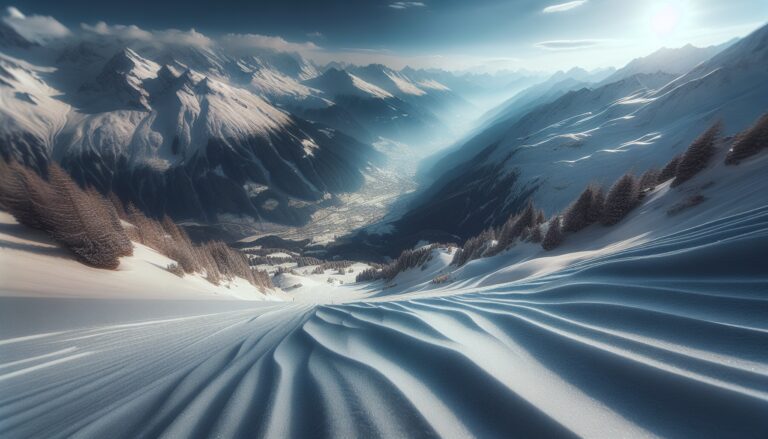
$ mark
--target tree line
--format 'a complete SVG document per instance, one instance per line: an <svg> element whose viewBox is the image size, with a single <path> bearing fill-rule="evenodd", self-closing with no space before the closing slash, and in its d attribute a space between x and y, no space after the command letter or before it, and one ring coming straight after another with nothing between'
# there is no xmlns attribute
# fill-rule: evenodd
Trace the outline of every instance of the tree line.
<svg viewBox="0 0 768 439"><path fill-rule="evenodd" d="M380 279L388 281L392 280L396 275L409 269L417 267L422 267L432 258L432 250L441 247L447 247L447 244L431 244L420 248L405 250L393 261L387 264L379 265L375 265L359 273L356 277L357 282L373 281Z"/></svg>
<svg viewBox="0 0 768 439"><path fill-rule="evenodd" d="M500 227L492 227L469 239L457 249L451 264L460 267L472 260L495 255L513 246L518 242L528 242L539 243L545 251L553 250L563 243L567 236L578 232L593 224L599 224L609 227L619 223L640 203L646 194L658 185L671 180L671 187L680 186L708 167L716 153L723 125L717 122L695 139L683 153L673 158L661 169L650 168L639 177L629 172L617 179L606 192L598 183L589 184L563 212L554 215L547 221L542 210L536 208L530 201L522 212L513 215ZM768 113L759 118L751 127L735 136L725 159L725 165L736 165L768 148ZM369 281L379 279L392 280L399 272L422 264L423 250L405 250L396 261L380 268L372 268L358 274L357 281ZM701 196L689 203L695 205L704 200Z"/></svg>
<svg viewBox="0 0 768 439"><path fill-rule="evenodd" d="M52 163L44 171L42 175L14 161L6 162L0 159L0 206L14 216L19 223L44 232L73 254L77 260L92 267L115 270L119 265L119 258L133 254L133 241L143 244L176 261L168 269L178 275L201 272L210 283L218 284L223 280L241 277L260 289L272 288L268 273L251 269L245 256L218 240L198 245L193 244L186 232L166 216L159 221L148 217L132 204L125 205L112 193L105 197L93 188L80 188L59 165Z"/></svg>
<svg viewBox="0 0 768 439"><path fill-rule="evenodd" d="M597 223L607 226L615 225L628 215L641 201L645 194L660 184L672 180L671 186L676 187L686 182L708 167L716 153L722 130L721 122L716 122L690 144L686 151L670 160L661 170L649 169L639 178L629 172L618 179L610 188L606 194L600 185L591 184L560 214L556 214L544 225L542 220L532 224L534 234L507 234L506 236L518 236L524 240L541 243L544 250L551 250L559 246L568 234L576 233L590 225ZM735 165L755 155L768 147L768 113L758 119L751 127L736 135L733 140L725 159L725 165ZM508 248L510 244L510 239L499 239L496 250L490 251L484 248L490 238L505 235L490 229L467 241L454 260L455 264L461 266L468 260L490 255ZM532 207L530 203L523 215L513 216L507 223L521 219L529 220ZM543 239L539 239L539 233L544 229ZM515 232L521 228L515 227Z"/></svg>

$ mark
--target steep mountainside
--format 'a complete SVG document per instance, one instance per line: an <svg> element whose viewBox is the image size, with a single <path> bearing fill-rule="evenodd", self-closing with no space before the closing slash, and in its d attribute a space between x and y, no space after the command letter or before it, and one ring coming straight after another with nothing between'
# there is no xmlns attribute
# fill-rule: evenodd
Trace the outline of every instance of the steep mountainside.
<svg viewBox="0 0 768 439"><path fill-rule="evenodd" d="M322 92L324 97L335 104L323 109L314 109L301 113L306 117L320 121L338 129L343 129L353 123L355 132L365 132L372 136L389 138L413 144L431 141L435 134L449 131L437 115L428 109L427 101L434 93L428 94L401 77L393 75L400 83L391 82L380 85L374 84L348 71L330 68L320 76L304 81L306 85ZM420 100L414 101L408 98L413 93L419 93ZM399 87L405 88L409 93L404 93Z"/></svg>
<svg viewBox="0 0 768 439"><path fill-rule="evenodd" d="M550 214L562 209L593 179L606 185L628 170L643 171L653 166L660 166L687 147L693 138L717 120L722 120L726 135L743 129L768 109L768 84L764 79L768 70L768 27L764 27L677 78L665 73L636 74L609 84L570 92L550 103L536 107L511 124L500 123L479 134L456 153L462 158L442 168L443 175L412 204L412 209L396 224L402 234L407 235L423 230L435 230L464 237L471 236L489 225L499 223L531 197Z"/></svg>
<svg viewBox="0 0 768 439"><path fill-rule="evenodd" d="M59 54L55 67L40 67L6 55L0 58L2 117L2 154L42 169L49 159L60 161L81 183L93 185L103 191L112 191L154 215L169 214L178 219L214 220L219 213L243 214L272 221L300 223L307 219L315 204L325 202L329 194L355 190L363 182L363 169L379 156L371 147L333 129L295 117L245 88L230 84L223 75L201 73L176 60L162 65L126 47L107 59L103 55L104 46L83 44ZM215 60L206 58L209 69ZM62 90L50 84L69 87Z"/></svg>

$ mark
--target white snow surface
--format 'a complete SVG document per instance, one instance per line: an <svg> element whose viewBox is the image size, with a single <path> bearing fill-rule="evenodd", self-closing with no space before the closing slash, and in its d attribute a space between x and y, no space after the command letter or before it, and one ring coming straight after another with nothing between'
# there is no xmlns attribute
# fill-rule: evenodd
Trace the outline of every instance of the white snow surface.
<svg viewBox="0 0 768 439"><path fill-rule="evenodd" d="M394 97L388 92L383 89L363 80L355 75L349 74L352 80L353 85L358 89L374 97L383 99L388 98Z"/></svg>
<svg viewBox="0 0 768 439"><path fill-rule="evenodd" d="M387 284L347 284L321 288L322 275L290 275L281 280L284 289L298 281L308 285L293 295L295 303L228 308L212 301L208 312L187 304L174 305L175 312L155 306L141 318L132 314L104 322L104 301L56 303L0 298L0 333L0 435L10 437L434 437L711 437L715 436L764 437L768 431L768 296L768 276L764 263L768 246L767 153L733 167L722 166L722 153L712 167L678 188L660 185L623 221L610 229L595 225L569 238L552 253L524 243L492 258L476 260L457 270L449 267L450 251L437 249L426 266L403 273ZM671 215L666 212L696 194L706 201ZM61 311L43 322L30 317L53 306ZM431 284L433 276L449 273L449 283Z"/></svg>
<svg viewBox="0 0 768 439"><path fill-rule="evenodd" d="M683 152L693 140L715 122L722 122L724 136L733 135L748 127L768 110L768 83L765 79L768 68L768 26L764 26L752 34L670 81L670 74L663 72L634 74L611 83L571 91L548 103L535 108L517 120L491 128L477 136L480 141L467 143L466 162L477 168L484 165L492 166L504 161L504 173L519 173L516 184L520 194L532 187L539 187L533 195L534 201L550 215L564 208L592 181L608 186L627 171L641 173L652 167L663 167L672 157ZM491 153L472 162L473 155L496 142L499 146ZM661 51L655 55L664 59L677 51ZM699 60L704 49L686 48L694 52Z"/></svg>
<svg viewBox="0 0 768 439"><path fill-rule="evenodd" d="M277 290L262 292L245 280L240 278L222 282L218 287L208 282L200 275L185 275L182 279L167 271L166 267L174 261L146 246L134 242L134 255L122 258L117 270L105 270L88 267L78 262L64 249L60 247L46 235L20 225L7 213L0 211L0 296L136 299L198 299L281 300L284 296Z"/></svg>

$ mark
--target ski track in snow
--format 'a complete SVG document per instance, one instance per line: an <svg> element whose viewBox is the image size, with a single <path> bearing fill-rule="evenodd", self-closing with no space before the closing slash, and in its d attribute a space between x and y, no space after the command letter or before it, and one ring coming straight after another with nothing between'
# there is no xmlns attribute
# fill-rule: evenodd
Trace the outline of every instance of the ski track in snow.
<svg viewBox="0 0 768 439"><path fill-rule="evenodd" d="M347 303L342 305L281 304L200 315L24 335L0 341L0 437L276 437L699 437L768 437L768 272L764 269L768 246L768 206L678 232L622 251L585 260L542 278L427 298L414 294L410 300Z"/></svg>

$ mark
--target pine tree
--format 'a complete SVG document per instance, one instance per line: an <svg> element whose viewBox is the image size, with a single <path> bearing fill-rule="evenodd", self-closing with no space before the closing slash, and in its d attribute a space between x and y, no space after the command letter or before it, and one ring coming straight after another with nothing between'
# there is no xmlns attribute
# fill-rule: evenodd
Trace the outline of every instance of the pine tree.
<svg viewBox="0 0 768 439"><path fill-rule="evenodd" d="M606 226L616 224L628 214L638 204L639 198L639 186L635 177L630 174L625 174L611 187L606 198L603 211L602 223Z"/></svg>
<svg viewBox="0 0 768 439"><path fill-rule="evenodd" d="M110 191L108 195L107 194L107 199L111 202L119 218L123 220L128 221L128 216L125 207L124 203L120 199L115 193Z"/></svg>
<svg viewBox="0 0 768 439"><path fill-rule="evenodd" d="M577 232L593 223L596 219L595 210L602 210L600 206L593 206L593 203L598 203L598 193L600 190L596 185L589 185L571 205L567 209L564 215L562 228L564 232Z"/></svg>
<svg viewBox="0 0 768 439"><path fill-rule="evenodd" d="M185 273L192 273L200 271L202 268L196 257L192 243L185 231L173 222L168 216L164 216L161 222L163 229L170 238L167 245L167 256L177 261Z"/></svg>
<svg viewBox="0 0 768 439"><path fill-rule="evenodd" d="M673 188L694 177L697 173L706 168L715 153L715 143L720 134L721 128L720 123L715 123L692 143L683 155L677 167L675 178L672 183Z"/></svg>
<svg viewBox="0 0 768 439"><path fill-rule="evenodd" d="M744 160L758 153L760 150L768 148L768 112L758 119L755 124L737 137L727 155L725 162L728 165L735 165Z"/></svg>
<svg viewBox="0 0 768 439"><path fill-rule="evenodd" d="M21 165L16 162L7 163L0 159L0 204L22 224L51 234L54 225L47 214L47 207L55 200L55 195L51 189L49 184L36 173Z"/></svg>
<svg viewBox="0 0 768 439"><path fill-rule="evenodd" d="M669 161L664 167L659 174L657 178L657 184L663 183L675 177L676 172L681 159L683 155L678 155Z"/></svg>
<svg viewBox="0 0 768 439"><path fill-rule="evenodd" d="M82 193L84 197L83 204L92 227L101 234L100 238L102 243L107 246L113 251L120 256L129 256L133 254L133 246L123 227L122 223L113 205L104 197L99 192L92 188L89 188Z"/></svg>
<svg viewBox="0 0 768 439"><path fill-rule="evenodd" d="M598 185L594 184L592 192L592 199L590 203L590 208L587 217L588 222L591 224L595 223L601 220L603 216L605 205L605 193L602 187Z"/></svg>
<svg viewBox="0 0 768 439"><path fill-rule="evenodd" d="M51 204L51 217L56 225L53 231L53 237L64 245L82 261L89 265L99 268L115 269L119 264L119 257L123 255L121 243L114 240L120 235L114 233L110 219L104 216L99 203L80 190L67 173L56 164L51 164L48 169L49 182L56 195L56 201Z"/></svg>
<svg viewBox="0 0 768 439"><path fill-rule="evenodd" d="M639 187L641 191L651 190L655 188L658 183L659 177L661 171L655 168L651 168L644 172L640 178Z"/></svg>
<svg viewBox="0 0 768 439"><path fill-rule="evenodd" d="M555 216L550 219L548 228L546 233L542 242L542 247L544 250L549 251L559 246L562 242L564 238L561 227L561 220L559 216Z"/></svg>
<svg viewBox="0 0 768 439"><path fill-rule="evenodd" d="M160 252L164 253L166 249L165 232L160 224L156 221L149 218L134 205L129 202L126 208L129 222L135 226L137 235L139 242Z"/></svg>
<svg viewBox="0 0 768 439"><path fill-rule="evenodd" d="M530 241L534 243L541 243L543 239L543 235L541 229L541 224L537 224L531 229Z"/></svg>
<svg viewBox="0 0 768 439"><path fill-rule="evenodd" d="M531 227L536 224L537 218L537 212L533 203L530 200L525 209L520 214L510 217L504 224L499 232L497 245L491 254L499 253L507 248L514 243L514 241L520 237L522 233L526 228Z"/></svg>

